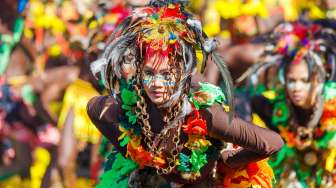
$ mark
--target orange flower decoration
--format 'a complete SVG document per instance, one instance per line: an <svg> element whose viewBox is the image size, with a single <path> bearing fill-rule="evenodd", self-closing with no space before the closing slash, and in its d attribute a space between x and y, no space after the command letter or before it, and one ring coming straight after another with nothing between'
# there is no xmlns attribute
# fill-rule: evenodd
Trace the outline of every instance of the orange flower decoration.
<svg viewBox="0 0 336 188"><path fill-rule="evenodd" d="M207 127L206 121L201 118L200 117L199 111L194 108L193 113L193 114L188 117L186 125L183 125L183 131L188 134L194 134L203 135L207 135L208 132Z"/></svg>
<svg viewBox="0 0 336 188"><path fill-rule="evenodd" d="M336 113L336 99L332 99L328 100L326 103L325 101L324 108L324 109L322 117L324 120L324 118L326 119L331 117L335 117Z"/></svg>
<svg viewBox="0 0 336 188"><path fill-rule="evenodd" d="M151 153L147 151L141 146L139 146L135 148L130 144L128 144L127 147L127 155L129 155L133 161L134 161L138 164L140 169L142 169L146 166L158 167L162 167L165 166L166 162L161 158L157 157L154 157Z"/></svg>
<svg viewBox="0 0 336 188"><path fill-rule="evenodd" d="M131 158L134 161L138 164L140 169L142 169L146 166L149 166L153 160L153 155L145 150L143 150L145 149L141 146L134 148L133 148L131 144L128 144L127 147L127 153Z"/></svg>
<svg viewBox="0 0 336 188"><path fill-rule="evenodd" d="M290 147L296 146L295 145L296 141L295 140L295 135L294 133L290 131L286 128L282 126L279 127L280 131L280 134L283 139L284 137L284 141L285 140L287 145Z"/></svg>

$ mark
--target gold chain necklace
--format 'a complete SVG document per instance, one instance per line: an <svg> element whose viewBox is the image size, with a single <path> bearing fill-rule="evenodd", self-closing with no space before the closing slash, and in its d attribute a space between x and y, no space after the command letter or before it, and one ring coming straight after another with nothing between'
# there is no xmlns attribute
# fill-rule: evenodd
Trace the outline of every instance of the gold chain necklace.
<svg viewBox="0 0 336 188"><path fill-rule="evenodd" d="M162 155L163 148L158 146L162 141L170 135L168 132L171 128L177 127L177 134L174 134L173 140L174 146L170 153L171 157L167 157L168 166L164 168L157 167L157 174L167 174L171 173L178 163L176 163L180 151L179 150L180 138L182 126L183 123L181 119L174 124L178 126L168 126L163 129L153 140L154 134L151 130L151 127L149 121L149 115L146 110L147 106L139 88L137 85L134 86L137 94L140 99L137 103L137 109L136 111L137 115L141 121L142 127L142 131L145 137L144 141L150 151L150 153L155 156L153 157ZM179 109L174 110L174 113L171 113L171 108L168 113L170 115L169 117L165 116L164 121L169 125L172 119L179 113ZM177 108L180 108L181 104L177 104ZM155 144L154 139L156 142Z"/></svg>

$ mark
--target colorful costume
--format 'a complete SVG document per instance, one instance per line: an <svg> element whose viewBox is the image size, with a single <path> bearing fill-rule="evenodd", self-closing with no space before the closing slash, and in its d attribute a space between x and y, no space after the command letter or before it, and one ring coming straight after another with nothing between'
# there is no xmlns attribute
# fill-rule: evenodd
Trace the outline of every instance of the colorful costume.
<svg viewBox="0 0 336 188"><path fill-rule="evenodd" d="M323 112L318 126L311 132L307 129L302 128L300 132L293 130L293 127L289 126L289 111L284 92L277 92L276 97L272 99L270 99L269 104L273 106L271 125L269 125L272 129L277 130L284 139L287 144L277 154L274 159L270 161L270 165L274 168L276 175L278 175L280 185L287 187L292 182L297 181L302 187L327 186L327 187L336 183L334 180L335 176L334 164L336 155L335 134L336 136L335 125L333 122L335 118L335 113L334 106L336 86L334 82L325 83L324 92L324 103ZM258 102L259 107L262 106ZM305 116L305 114L300 115ZM307 146L303 148L302 146Z"/></svg>
<svg viewBox="0 0 336 188"><path fill-rule="evenodd" d="M224 145L218 140L209 137L206 122L201 116L199 111L217 103L222 104L224 96L218 87L206 83L202 84L200 91L193 93L189 99L193 104L193 111L186 119L186 124L181 127L182 134L188 135L188 139L184 144L185 148L177 155L174 163L169 163L164 155L155 158L150 152L146 151L140 143L141 139L141 129L140 125L136 123L137 119L136 115L131 115L130 110L127 110L135 107L137 99L135 93L128 90L127 87L122 89L121 99L125 107L124 112L126 119L119 124L119 130L123 133L118 137L119 145L127 150L126 154L127 158L120 154L112 153L109 157L106 167L106 172L102 175L100 183L98 187L112 187L117 186L126 187L131 182L137 181L129 178L130 174L138 169L149 169L145 166L164 167L160 173L164 174L172 165L181 176L186 179L198 179L201 175L201 169L210 161L216 160L221 161L218 157L220 150L238 151L242 148L232 148L230 144ZM211 180L207 180L201 186L206 186L241 187L258 186L265 187L272 187L273 181L273 174L272 170L267 164L267 160L254 163L250 163L243 169L238 170L230 168L220 162L214 167L213 177L216 177L217 184ZM137 183L143 187L150 186L158 186L159 184L145 184ZM161 186L166 185L168 181L160 180ZM154 180L158 181L159 178L154 176ZM154 170L151 175L155 174Z"/></svg>
<svg viewBox="0 0 336 188"><path fill-rule="evenodd" d="M333 105L336 97L335 93L334 70L328 72L328 67L333 67L335 55L331 50L330 45L334 41L326 41L324 37L334 35L330 30L326 31L319 25L298 23L286 23L275 28L275 35L280 35L270 54L273 58L264 58L269 60L260 65L256 65L250 80L254 84L258 83L257 79L262 69L270 69L270 67L276 68L278 75L278 80L271 78L272 83L268 80L264 81L270 90L265 91L266 88L254 90L261 95L252 98L252 108L254 112L258 114L268 127L280 133L287 144L269 161L275 172L278 182L278 186L283 187L293 186L296 187L330 187L335 184L335 171L334 167L335 157L335 125L333 122L336 116ZM294 64L305 61L307 64L309 75L314 71L323 84L317 84L315 87L317 92L316 101L311 109L306 109L295 106L290 100L287 91L290 86L285 75L286 70L290 63ZM283 89L286 84L287 90Z"/></svg>
<svg viewBox="0 0 336 188"><path fill-rule="evenodd" d="M108 165L98 187L153 187L181 185L193 187L227 187L252 186L271 187L273 174L265 162L257 162L276 152L282 145L282 141L278 135L268 130L250 124L238 118L232 116L232 82L224 63L218 55L212 51L216 48L215 39L210 39L202 32L201 23L184 10L185 1L151 1L149 6L135 9L132 15L124 20L117 30L112 34L112 38L103 55L99 60L93 63L91 67L94 74L100 73L101 78L112 96L102 96L94 98L88 103L88 113L91 119L97 127L113 144L116 150L109 158ZM196 71L196 64L200 62L202 71L210 55L224 77L225 92L219 87L206 83L198 83L198 88L190 88L191 77ZM171 94L167 100L160 104L156 104L150 99L144 87L153 81L163 83L164 86L173 86L167 93ZM163 64L167 64L172 68L164 73L153 74L143 68L148 63L158 67ZM243 147L233 146L222 141L232 142ZM196 52L202 55L201 59L196 58Z"/></svg>
<svg viewBox="0 0 336 188"><path fill-rule="evenodd" d="M81 141L95 144L99 142L100 135L98 131L92 123L87 115L86 110L86 105L90 98L98 95L98 93L91 84L82 80L78 79L72 83L66 90L63 101L63 104L61 112L58 123L58 127L61 129L65 122L68 114L71 109L73 109L74 117L73 124L75 137Z"/></svg>

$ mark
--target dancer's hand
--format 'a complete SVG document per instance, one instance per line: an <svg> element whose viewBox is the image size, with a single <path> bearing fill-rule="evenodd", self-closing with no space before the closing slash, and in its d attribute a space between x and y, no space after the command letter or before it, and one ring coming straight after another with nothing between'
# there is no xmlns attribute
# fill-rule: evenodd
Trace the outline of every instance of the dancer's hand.
<svg viewBox="0 0 336 188"><path fill-rule="evenodd" d="M43 130L38 132L38 137L40 142L43 143L49 144L58 145L60 141L60 135L59 130L51 125L47 125Z"/></svg>

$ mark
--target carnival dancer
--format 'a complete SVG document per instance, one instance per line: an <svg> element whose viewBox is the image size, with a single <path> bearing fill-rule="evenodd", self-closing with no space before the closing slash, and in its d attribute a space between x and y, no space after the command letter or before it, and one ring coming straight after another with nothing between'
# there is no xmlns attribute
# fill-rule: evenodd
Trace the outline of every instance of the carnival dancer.
<svg viewBox="0 0 336 188"><path fill-rule="evenodd" d="M279 77L267 77L276 84L269 84L272 82L265 82L271 90L266 91L261 95L253 97L251 102L252 108L270 129L278 132L285 139L286 144L269 163L273 168L278 179L278 187L333 187L335 184L335 174L334 163L336 155L335 144L335 96L336 86L334 80L335 55L332 47L334 34L333 30L325 29L318 25L307 23L286 23L279 26L275 29L274 35L280 35L272 51L272 61L267 61L253 71L252 81L256 83L256 78L263 68L275 67L272 72L277 72Z"/></svg>
<svg viewBox="0 0 336 188"><path fill-rule="evenodd" d="M89 116L100 132L112 142L117 151L111 158L112 165L107 172L102 175L100 187L159 187L165 185L169 187L246 187L257 185L264 187L271 187L272 171L265 165L256 162L272 155L282 147L283 142L279 135L270 130L255 126L236 117L232 116L231 80L224 64L219 56L213 52L216 46L214 40L206 37L199 21L195 19L184 9L186 1L163 1L158 0L149 2L149 6L135 9L131 17L126 18L114 34L102 57L91 65L92 70L95 74L100 72L103 81L110 92L112 96L99 96L90 100L87 107ZM199 83L198 88L191 88L191 77L196 71L197 62L203 63L199 66L204 69L205 63L210 55L218 66L224 77L226 88L224 93L219 87L206 83ZM223 141L239 145L238 149L229 149L229 144L223 145ZM237 170L246 169L245 174L234 175ZM202 61L196 57L196 51L203 55Z"/></svg>
<svg viewBox="0 0 336 188"><path fill-rule="evenodd" d="M60 167L64 185L66 187L76 187L77 180L77 176L79 176L91 179L91 174L90 169L94 163L97 155L98 143L100 139L100 134L90 120L86 112L86 105L92 97L98 95L98 86L90 81L94 81L94 77L88 70L90 69L87 62L80 58L79 63L80 71L79 78L69 85L66 90L64 95L62 107L58 121L58 127L62 130L61 139L58 151L58 166ZM77 174L79 165L75 162L78 161L79 153L87 150L89 162L82 162L84 167L79 171L83 174Z"/></svg>

